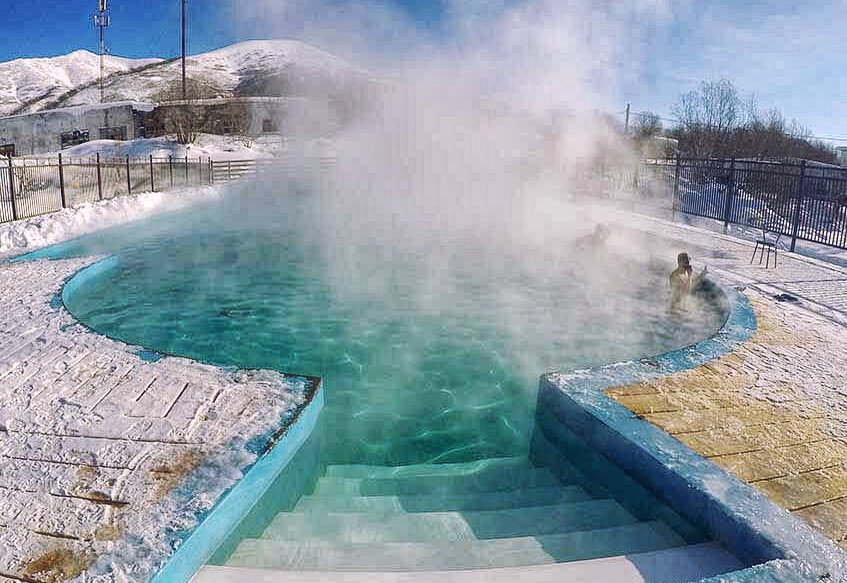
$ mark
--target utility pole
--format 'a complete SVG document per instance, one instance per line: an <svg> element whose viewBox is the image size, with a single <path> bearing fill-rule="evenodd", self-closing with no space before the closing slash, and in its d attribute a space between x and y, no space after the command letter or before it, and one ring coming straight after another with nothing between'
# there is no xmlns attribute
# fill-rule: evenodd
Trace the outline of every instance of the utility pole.
<svg viewBox="0 0 847 583"><path fill-rule="evenodd" d="M182 82L182 98L183 100L187 99L186 82L186 4L187 0L181 0L181 27L182 33L181 38Z"/></svg>
<svg viewBox="0 0 847 583"><path fill-rule="evenodd" d="M630 103L627 103L626 106L625 128L625 133L628 133L629 129L630 109Z"/></svg>
<svg viewBox="0 0 847 583"><path fill-rule="evenodd" d="M108 12L107 0L98 0L98 12L93 16L95 25L99 30L99 64L100 68L99 81L100 103L104 103L104 76L105 64L104 59L106 51L105 38L105 30L110 24L110 16Z"/></svg>

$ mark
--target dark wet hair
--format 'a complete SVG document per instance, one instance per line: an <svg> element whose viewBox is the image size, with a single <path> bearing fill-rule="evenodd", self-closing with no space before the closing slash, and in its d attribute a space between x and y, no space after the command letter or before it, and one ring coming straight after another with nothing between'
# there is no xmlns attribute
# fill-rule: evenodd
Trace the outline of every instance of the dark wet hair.
<svg viewBox="0 0 847 583"><path fill-rule="evenodd" d="M679 253L677 257L677 261L679 265L683 265L690 266L690 262L688 254L684 252L680 253Z"/></svg>

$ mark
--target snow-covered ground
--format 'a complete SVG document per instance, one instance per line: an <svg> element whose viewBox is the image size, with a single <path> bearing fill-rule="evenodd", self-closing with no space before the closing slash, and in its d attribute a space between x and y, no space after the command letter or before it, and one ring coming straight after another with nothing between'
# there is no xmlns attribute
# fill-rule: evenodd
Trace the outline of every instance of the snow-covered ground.
<svg viewBox="0 0 847 583"><path fill-rule="evenodd" d="M68 208L52 213L23 220L0 224L0 259L31 251L41 247L60 242L91 232L124 223L144 218L156 213L174 210L187 206L199 200L220 196L221 188L205 186L177 189L164 192L148 192L116 197L112 199L83 204L75 208Z"/></svg>
<svg viewBox="0 0 847 583"><path fill-rule="evenodd" d="M181 537L249 467L272 436L291 419L296 407L304 401L308 380L269 371L238 371L201 364L181 357L145 357L138 347L107 339L79 324L65 308L53 301L67 280L98 257L3 263L0 297L5 307L0 316L0 387L0 446L4 455L0 502L0 580L100 582L104 583L145 581L179 543Z"/></svg>
<svg viewBox="0 0 847 583"><path fill-rule="evenodd" d="M192 144L184 145L169 137L147 138L125 141L103 140L94 140L61 150L64 159L93 158L98 152L103 159L122 158L128 155L132 158L146 158L151 155L155 158L182 158L187 155L191 158L210 158L215 161L267 159L284 155L296 149L298 153L321 157L333 156L335 149L332 139L318 138L307 140L296 140L280 135L267 135L250 138L231 135L201 134ZM46 159L55 160L60 151L23 157L27 159Z"/></svg>
<svg viewBox="0 0 847 583"><path fill-rule="evenodd" d="M248 160L274 157L284 152L288 144L286 138L280 135L270 135L247 138L229 135L199 134L194 143L184 145L169 137L145 138L126 141L104 140L94 140L64 149L61 153L65 159L94 157L98 152L102 158L122 158L128 155L132 158L146 158L151 155L155 158L166 158L170 156L181 158L187 155L191 158L211 158L216 161L225 160ZM54 159L60 154L57 150L26 158Z"/></svg>

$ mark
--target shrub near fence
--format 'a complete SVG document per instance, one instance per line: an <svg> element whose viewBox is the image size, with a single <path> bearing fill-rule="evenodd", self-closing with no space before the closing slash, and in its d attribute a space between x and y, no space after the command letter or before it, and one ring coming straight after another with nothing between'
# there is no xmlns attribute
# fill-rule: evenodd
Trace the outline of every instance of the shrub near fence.
<svg viewBox="0 0 847 583"><path fill-rule="evenodd" d="M29 159L6 157L4 163L0 162L0 223L48 213L89 202L106 199L134 192L159 191L178 186L210 184L213 179L211 159L190 158L134 158L102 159L98 154L95 158L83 159L63 159L61 153L57 159Z"/></svg>
<svg viewBox="0 0 847 583"><path fill-rule="evenodd" d="M847 170L808 162L795 163L737 160L706 160L678 159L674 161L656 161L644 164L639 168L637 182L641 187L641 192L664 192L674 211L723 221L725 228L730 224L766 226L771 230L790 237L790 247L793 252L797 239L847 249Z"/></svg>

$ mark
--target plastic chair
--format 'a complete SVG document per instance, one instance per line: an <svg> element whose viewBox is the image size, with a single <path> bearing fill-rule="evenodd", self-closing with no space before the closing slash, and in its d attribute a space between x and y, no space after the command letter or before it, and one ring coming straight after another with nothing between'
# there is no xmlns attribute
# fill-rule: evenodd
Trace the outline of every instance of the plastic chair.
<svg viewBox="0 0 847 583"><path fill-rule="evenodd" d="M756 240L754 250L750 262L752 264L757 252L759 253L759 265L761 265L764 258L766 270L769 266L770 258L772 252L774 257L774 267L777 267L777 246L782 233L778 231L772 226L764 223L761 227L762 233L761 237ZM767 253L765 260L765 252Z"/></svg>

